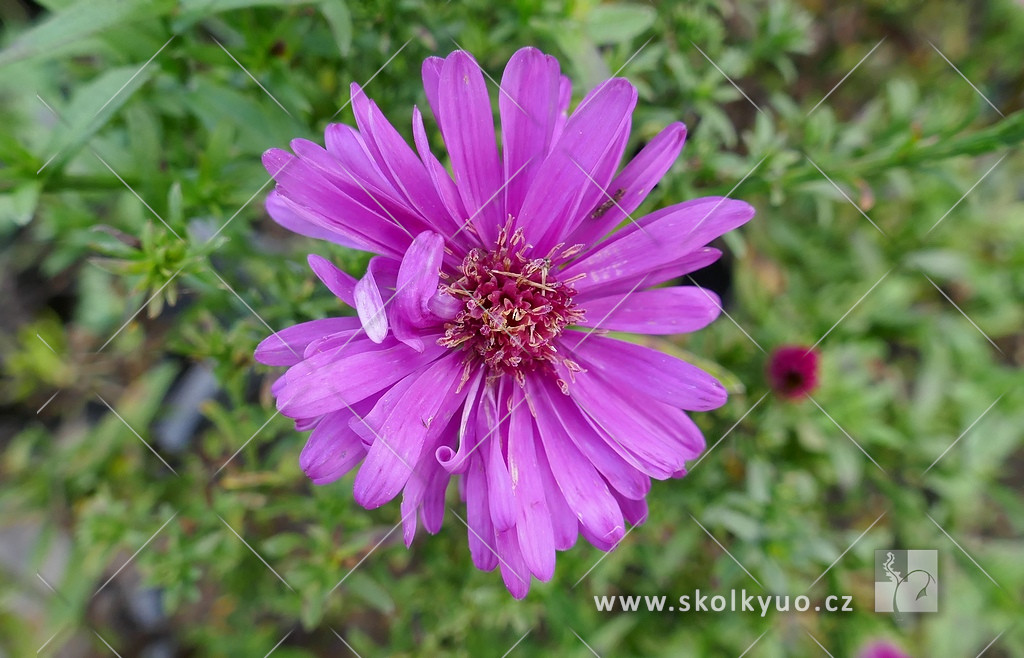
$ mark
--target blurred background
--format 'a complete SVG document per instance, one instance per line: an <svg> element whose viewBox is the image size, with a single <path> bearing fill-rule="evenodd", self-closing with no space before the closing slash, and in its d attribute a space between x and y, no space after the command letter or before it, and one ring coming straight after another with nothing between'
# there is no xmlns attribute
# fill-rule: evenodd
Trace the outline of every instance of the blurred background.
<svg viewBox="0 0 1024 658"><path fill-rule="evenodd" d="M421 1L117 0L3 0L0 63L0 349L4 372L0 406L0 656L503 656L855 656L868 641L888 640L913 657L1024 656L1024 497L1024 304L1023 6L1017 2L753 0L671 3ZM304 437L274 411L269 389L275 370L253 364L252 351L269 329L347 312L307 271L306 253L324 254L358 276L367 256L287 233L267 218L261 203L270 186L259 155L298 136L319 141L329 121L352 122L347 85L359 81L407 138L412 105L427 108L418 72L423 58L465 47L496 80L511 53L526 44L556 55L575 83L574 97L616 72L641 91L629 148L634 151L673 119L690 127L685 152L641 211L706 194L730 194L757 207L756 219L721 242L727 257L695 278L724 295L726 313L707 330L658 344L712 370L732 391L727 406L695 417L713 447L684 480L654 483L648 519L607 556L584 543L560 557L555 578L515 602L496 576L472 568L463 525L449 513L442 533L402 546L397 503L368 513L351 500L351 476L326 487L311 486L297 465ZM597 612L595 595L685 595L697 590L853 597L854 612L716 613ZM873 612L874 551L894 548L939 550L940 612L900 617ZM821 383L810 397L791 402L772 391L764 369L772 350L785 344L818 345Z"/></svg>

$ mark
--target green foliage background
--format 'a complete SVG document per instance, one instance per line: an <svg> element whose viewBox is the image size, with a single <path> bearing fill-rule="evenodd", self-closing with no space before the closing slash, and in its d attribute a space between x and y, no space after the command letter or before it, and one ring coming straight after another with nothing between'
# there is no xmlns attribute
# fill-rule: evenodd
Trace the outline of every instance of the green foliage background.
<svg viewBox="0 0 1024 658"><path fill-rule="evenodd" d="M1024 389L1024 220L1023 5L1011 1L976 4L898 0L832 4L812 0L611 4L592 1L274 2L267 0L45 0L39 17L8 0L0 65L0 267L3 273L0 541L18 546L0 568L0 654L27 655L61 655L143 655L157 641L194 656L464 655L520 655L684 655L851 656L869 639L891 638L914 656L1023 656L1024 530ZM319 141L329 121L351 121L347 83L358 80L406 136L412 104L427 107L418 76L422 58L466 47L496 79L513 50L529 43L557 56L575 83L575 96L619 69L641 90L631 145L637 147L674 119L691 128L685 153L644 208L701 195L730 193L758 207L756 220L726 239L732 283L726 318L670 347L712 364L733 392L726 407L697 418L715 448L686 479L655 484L649 520L606 557L583 543L560 557L556 577L517 603L495 575L472 569L462 525L450 513L441 534L401 546L396 504L368 513L350 500L351 477L320 489L307 483L296 462L304 438L272 410L270 369L253 366L252 350L268 329L344 311L305 268L305 253L320 252L359 274L366 256L284 233L261 209L268 182L258 156L298 136ZM856 613L598 613L592 597L607 594L686 594L696 590L854 596ZM939 549L942 612L900 619L873 613L873 551L884 548ZM812 400L789 404L769 393L763 374L766 351L784 343L813 344L824 336L822 384ZM183 371L212 370L221 389L200 404L202 421L186 448L158 450L177 476L143 445L182 410L174 402ZM132 593L157 590L166 617L147 627L134 617Z"/></svg>

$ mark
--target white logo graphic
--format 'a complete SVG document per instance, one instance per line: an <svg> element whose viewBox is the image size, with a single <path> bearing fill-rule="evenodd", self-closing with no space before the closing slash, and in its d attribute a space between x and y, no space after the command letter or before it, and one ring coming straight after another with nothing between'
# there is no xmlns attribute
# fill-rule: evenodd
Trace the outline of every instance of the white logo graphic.
<svg viewBox="0 0 1024 658"><path fill-rule="evenodd" d="M903 550L888 549L875 551L875 612L888 612L896 614L934 612L938 612L938 552L934 550Z"/></svg>

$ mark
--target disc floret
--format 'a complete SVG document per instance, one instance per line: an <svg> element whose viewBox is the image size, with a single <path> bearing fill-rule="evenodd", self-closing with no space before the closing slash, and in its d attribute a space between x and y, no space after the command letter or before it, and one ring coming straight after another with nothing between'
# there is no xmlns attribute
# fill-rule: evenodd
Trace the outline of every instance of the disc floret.
<svg viewBox="0 0 1024 658"><path fill-rule="evenodd" d="M522 383L525 373L562 363L572 373L581 370L577 364L560 353L555 340L567 326L580 323L585 314L573 301L576 291L572 284L578 277L561 281L557 279L557 267L578 253L582 245L565 248L557 244L545 258L531 258L521 227L510 233L507 227L500 231L493 249L474 248L468 253L458 270L462 276L455 280L450 276L441 290L465 303L452 321L445 324L445 335L438 341L442 345L467 351L469 361L483 361L494 375L511 375Z"/></svg>

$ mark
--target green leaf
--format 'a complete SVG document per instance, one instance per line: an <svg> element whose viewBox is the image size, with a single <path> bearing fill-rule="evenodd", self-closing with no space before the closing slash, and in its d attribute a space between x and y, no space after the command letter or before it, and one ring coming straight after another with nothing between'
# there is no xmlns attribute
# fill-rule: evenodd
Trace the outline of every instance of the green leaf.
<svg viewBox="0 0 1024 658"><path fill-rule="evenodd" d="M584 29L587 35L597 44L606 44L627 43L642 34L654 24L657 15L653 7L641 5L621 4L603 4L596 7L584 18Z"/></svg>
<svg viewBox="0 0 1024 658"><path fill-rule="evenodd" d="M177 3L173 0L81 0L68 8L53 14L47 19L18 37L0 54L0 67L18 61L38 58L50 59L67 53L86 39L115 26L128 24L170 13Z"/></svg>
<svg viewBox="0 0 1024 658"><path fill-rule="evenodd" d="M131 150L136 171L151 171L155 169L160 161L164 147L161 141L162 133L158 113L153 112L151 107L138 102L126 108L123 115L131 145Z"/></svg>
<svg viewBox="0 0 1024 658"><path fill-rule="evenodd" d="M42 185L39 180L24 183L11 192L0 195L0 231L4 231L5 225L12 224L19 226L24 226L30 222L34 214L39 198Z"/></svg>
<svg viewBox="0 0 1024 658"><path fill-rule="evenodd" d="M188 30L197 23L221 13L254 7L267 6L285 7L312 4L314 0L182 0L179 11L175 15L172 24L174 30L179 33Z"/></svg>
<svg viewBox="0 0 1024 658"><path fill-rule="evenodd" d="M353 34L351 14L344 0L324 0L319 7L329 25L340 53L344 57L348 56L351 50Z"/></svg>
<svg viewBox="0 0 1024 658"><path fill-rule="evenodd" d="M611 72L594 43L576 23L567 21L549 26L542 26L538 24L538 29L547 30L563 52L565 52L571 64L571 69L575 72L573 79L583 88L592 88L609 77Z"/></svg>
<svg viewBox="0 0 1024 658"><path fill-rule="evenodd" d="M173 182L168 191L168 203L167 220L170 225L175 226L179 226L183 224L184 220L184 203L181 182L177 180Z"/></svg>
<svg viewBox="0 0 1024 658"><path fill-rule="evenodd" d="M301 128L270 101L257 103L247 96L229 87L204 79L199 79L194 92L184 100L191 111L200 119L211 134L219 134L218 127L225 123L230 123L238 127L238 139L235 146L244 150L258 153L272 146L284 144L301 132Z"/></svg>
<svg viewBox="0 0 1024 658"><path fill-rule="evenodd" d="M142 69L140 64L108 70L76 91L70 103L64 111L57 110L62 128L58 130L48 151L58 156L47 166L50 171L59 170L82 146L92 138L131 97L141 87L152 77L155 69L150 67Z"/></svg>
<svg viewBox="0 0 1024 658"><path fill-rule="evenodd" d="M362 599L373 608L388 615L395 610L395 604L389 592L372 579L367 576L364 572L356 571L346 581L345 585L354 595Z"/></svg>
<svg viewBox="0 0 1024 658"><path fill-rule="evenodd" d="M312 4L312 0L182 0L182 13L200 12L207 15L238 9L262 6L293 6L307 4Z"/></svg>

